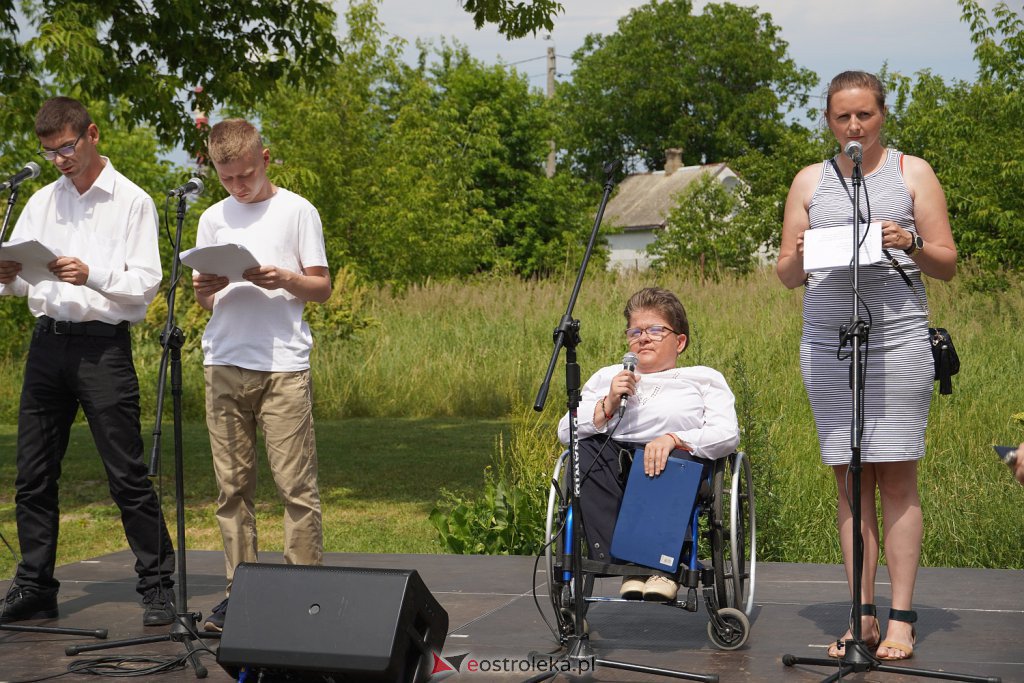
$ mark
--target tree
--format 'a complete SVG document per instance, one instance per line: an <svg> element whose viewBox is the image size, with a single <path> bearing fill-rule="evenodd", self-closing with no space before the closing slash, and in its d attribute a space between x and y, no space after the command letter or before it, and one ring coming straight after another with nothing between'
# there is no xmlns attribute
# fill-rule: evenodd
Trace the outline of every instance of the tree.
<svg viewBox="0 0 1024 683"><path fill-rule="evenodd" d="M283 83L256 110L275 160L273 180L308 197L321 212L331 264L346 264L369 281L402 286L432 278L446 278L493 270L529 275L551 272L570 254L582 252L581 231L588 221L582 182L568 175L549 179L543 173L553 122L547 103L522 76L504 66L484 66L460 46L421 47L419 66L409 68L400 57L401 41L386 38L372 1L352 3L347 18L349 33L342 41L343 59L323 78L319 91Z"/></svg>
<svg viewBox="0 0 1024 683"><path fill-rule="evenodd" d="M535 35L540 28L550 31L554 28L553 19L555 15L564 11L562 4L553 0L533 0L525 1L505 0L460 0L463 8L472 15L477 29L482 28L485 23L497 24L498 31L509 39L525 37L528 33Z"/></svg>
<svg viewBox="0 0 1024 683"><path fill-rule="evenodd" d="M466 151L471 186L479 191L474 194L473 210L483 210L496 221L493 237L495 249L493 262L483 265L528 276L549 274L563 266L566 260L582 253L581 247L589 231L591 210L586 205L585 184L568 173L559 173L553 178L546 178L543 165L550 148L549 140L558 137L556 113L540 92L531 89L525 76L503 65L487 66L472 58L464 47L444 45L439 51L436 65L430 70L438 107L448 113L441 119L453 128L451 133L474 142Z"/></svg>
<svg viewBox="0 0 1024 683"><path fill-rule="evenodd" d="M58 91L94 101L126 99L134 105L122 111L123 122L131 126L148 122L164 143L184 142L187 149L198 149L202 139L193 122L193 110L208 112L225 101L241 107L251 106L280 79L313 85L322 70L336 59L338 44L333 34L335 15L328 0L153 0L146 2L111 0L35 0L27 5L33 36L23 43L19 42L12 0L0 0L0 108L5 134L31 131L31 120L42 96L40 82Z"/></svg>
<svg viewBox="0 0 1024 683"><path fill-rule="evenodd" d="M713 274L726 269L747 273L755 264L755 254L761 244L757 235L751 234L745 222L736 220L737 214L743 203L741 190L731 190L709 173L703 173L680 192L675 206L668 215L665 228L648 247L648 252L654 256L654 267L660 269L680 269L687 266L697 266L703 279L709 271Z"/></svg>
<svg viewBox="0 0 1024 683"><path fill-rule="evenodd" d="M755 8L729 4L708 4L700 15L693 15L691 0L651 1L620 19L617 32L607 36L590 34L574 55L576 66L571 83L561 84L557 92L571 126L561 142L574 166L596 179L605 160L626 160L624 171L663 168L667 148L682 147L684 163L716 162L738 157L756 149L769 153L785 130L784 115L795 107L806 107L808 90L818 81L814 72L797 67L769 14L759 14Z"/></svg>
<svg viewBox="0 0 1024 683"><path fill-rule="evenodd" d="M1001 2L993 11L997 23L992 26L985 11L973 0L960 0L964 19L971 27L979 78L973 83L958 81L949 84L927 71L916 74L916 81L896 75L890 77L895 95L886 129L890 141L905 152L922 157L932 165L946 193L953 232L960 254L988 266L1000 265L1015 268L1024 267L1024 201L1018 189L1024 186L1024 165L1014 152L1024 148L1024 133L1019 126L1024 114L1024 20Z"/></svg>

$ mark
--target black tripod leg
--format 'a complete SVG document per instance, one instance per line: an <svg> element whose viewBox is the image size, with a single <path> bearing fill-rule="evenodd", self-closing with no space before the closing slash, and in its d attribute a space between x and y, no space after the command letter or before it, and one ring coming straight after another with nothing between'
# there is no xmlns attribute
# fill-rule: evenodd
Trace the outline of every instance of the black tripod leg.
<svg viewBox="0 0 1024 683"><path fill-rule="evenodd" d="M1001 677L996 677L978 676L941 671L920 669L883 664L879 664L874 670L890 673L946 680L965 681L969 683L1000 683Z"/></svg>
<svg viewBox="0 0 1024 683"><path fill-rule="evenodd" d="M117 641L113 643L108 643L89 645L71 645L65 648L65 656L75 656L85 652L100 651L120 647L159 642L166 642L170 640L169 634L162 634L160 635L142 637Z"/></svg>
<svg viewBox="0 0 1024 683"><path fill-rule="evenodd" d="M634 664L610 660L595 659L595 664L600 667L623 670L672 678L710 683L716 683L720 680L717 674L699 674Z"/></svg>
<svg viewBox="0 0 1024 683"><path fill-rule="evenodd" d="M0 631L24 632L69 635L105 639L108 633L107 629L87 629L56 627L47 627L25 626L10 624L0 624Z"/></svg>

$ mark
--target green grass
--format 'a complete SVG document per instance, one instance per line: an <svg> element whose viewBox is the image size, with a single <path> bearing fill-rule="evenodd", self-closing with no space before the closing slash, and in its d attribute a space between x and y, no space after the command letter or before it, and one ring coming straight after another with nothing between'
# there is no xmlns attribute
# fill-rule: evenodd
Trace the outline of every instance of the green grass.
<svg viewBox="0 0 1024 683"><path fill-rule="evenodd" d="M563 315L576 273L539 282L489 276L466 282L428 283L399 294L380 289L360 298L358 314L373 322L346 341L319 336L312 360L325 506L333 510L326 524L330 550L366 549L432 552L439 547L426 518L441 485L480 491L483 469L496 455L495 434L506 426L511 433L504 447L517 450L516 461L544 471L558 450L553 427L565 408L564 357L559 359L538 432L551 438L518 438L515 423L532 405L552 352L552 332ZM655 283L678 293L691 317L692 344L680 361L721 369L737 396L744 444L755 469L760 550L764 560L839 563L840 553L834 530L836 489L830 470L821 464L812 416L799 373L798 346L801 327L801 290L785 290L769 269L740 278L701 281L683 274L588 274L573 313L582 322L578 359L584 380L601 365L618 362L624 352L622 307L630 293ZM973 292L969 272L948 283L928 281L934 322L951 330L963 363L951 396L934 395L920 480L925 520L924 565L1024 568L1024 490L994 456L991 444L1024 442L1024 334L1024 283L1016 281L1006 293ZM190 448L205 452L201 359L194 346L202 330L186 326L183 379ZM206 532L198 520L211 519L215 493L208 462L190 454L190 528L196 519L195 543L214 548L220 543L212 524ZM159 351L155 328L136 329L136 355L142 384L144 425L151 429ZM63 509L68 516L109 517L103 478L69 466L63 481L74 496L90 490L90 500ZM0 422L16 416L22 360L0 360ZM0 523L13 534L10 492L0 502ZM268 508L261 523L270 531L277 524L278 510ZM6 427L0 449L13 454L13 428ZM461 456L444 446L448 440L466 442ZM12 457L0 461L7 480L13 482ZM80 544L77 532L62 536L62 547ZM423 474L413 468L420 458L434 458ZM260 498L271 507L274 494L265 487ZM400 454L409 458L397 469L392 460ZM76 442L89 443L85 431L76 432Z"/></svg>
<svg viewBox="0 0 1024 683"><path fill-rule="evenodd" d="M442 547L428 517L442 487L468 494L480 486L482 470L490 461L500 435L507 433L507 422L500 420L404 419L356 419L316 422L326 549L330 552L435 553ZM61 493L61 532L57 563L62 564L127 548L117 509L110 500L101 463L85 425L75 425L63 469ZM204 425L193 423L184 425L182 447L186 496L187 548L219 551L222 546L215 516L217 489L212 469L208 437ZM265 458L260 461L257 513L262 550L282 550L282 511ZM165 428L161 458L165 513L175 539L174 452L169 423ZM0 462L0 477L13 484L0 493L0 530L16 548L13 490L15 475L13 456ZM14 455L15 427L0 425L0 452ZM9 553L0 552L0 577L12 576L14 565Z"/></svg>

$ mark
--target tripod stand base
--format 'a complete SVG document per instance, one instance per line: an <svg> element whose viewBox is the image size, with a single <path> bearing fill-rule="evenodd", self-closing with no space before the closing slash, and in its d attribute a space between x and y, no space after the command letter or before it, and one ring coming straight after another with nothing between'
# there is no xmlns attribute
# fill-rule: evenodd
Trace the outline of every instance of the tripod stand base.
<svg viewBox="0 0 1024 683"><path fill-rule="evenodd" d="M853 655L839 659L825 658L808 658L785 654L782 658L783 664L788 667L800 665L822 666L837 670L833 674L824 679L822 683L833 683L852 673L861 673L874 671L909 676L915 676L945 680L964 681L971 683L1000 683L1002 678L994 677L978 676L941 671L918 669L900 665L899 666L887 664L865 653L863 642L847 640L845 650Z"/></svg>
<svg viewBox="0 0 1024 683"><path fill-rule="evenodd" d="M194 628L200 616L194 612L186 615L180 615L168 633L91 645L69 646L65 649L65 656L75 656L82 653L161 642L181 642L187 650L187 660L193 668L197 678L207 678L208 671L199 659L199 653L194 649L192 641L199 639L199 634ZM185 621L191 618L192 628L187 627Z"/></svg>

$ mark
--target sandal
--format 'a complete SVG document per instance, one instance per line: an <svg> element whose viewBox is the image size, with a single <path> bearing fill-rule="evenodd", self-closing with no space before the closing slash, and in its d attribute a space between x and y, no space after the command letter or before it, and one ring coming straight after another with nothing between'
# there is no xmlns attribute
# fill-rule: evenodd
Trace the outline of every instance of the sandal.
<svg viewBox="0 0 1024 683"><path fill-rule="evenodd" d="M916 627L912 626L911 633L911 643L905 643L898 641L886 639L879 644L879 649L884 648L891 652L895 650L905 653L901 656L882 656L875 652L878 659L886 661L898 661L908 659L912 657L915 643L916 643ZM917 621L917 615L915 610L899 610L890 608L889 615L889 621L898 621L913 624Z"/></svg>
<svg viewBox="0 0 1024 683"><path fill-rule="evenodd" d="M877 614L876 605L872 603L868 603L860 605L860 614L863 616L870 616L874 618L874 637L870 639L865 639L864 643L866 647L871 648L878 646L880 638L880 629L876 614ZM840 659L844 657L845 645L845 639L838 639L829 648L827 653L830 658ZM862 638L865 636L862 631Z"/></svg>

